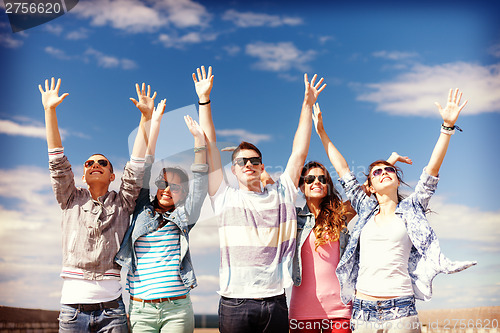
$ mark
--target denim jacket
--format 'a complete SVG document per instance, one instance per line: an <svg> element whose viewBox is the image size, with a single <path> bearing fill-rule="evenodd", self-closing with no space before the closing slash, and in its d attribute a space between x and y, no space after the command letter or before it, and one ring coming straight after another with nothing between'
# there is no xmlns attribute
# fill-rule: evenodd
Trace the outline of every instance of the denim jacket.
<svg viewBox="0 0 500 333"><path fill-rule="evenodd" d="M303 208L297 207L297 226L296 249L294 256L293 263L292 279L295 286L301 286L302 270L301 251L302 247L310 233L313 229L315 225L315 219L313 214L309 210L309 209L306 203ZM345 228L340 232L339 239L340 257L342 257L349 239L349 231Z"/></svg>
<svg viewBox="0 0 500 333"><path fill-rule="evenodd" d="M453 262L441 253L439 242L435 233L428 222L425 213L429 202L436 189L439 178L427 174L425 168L412 194L398 203L395 213L403 220L410 239L413 245L409 257L408 269L411 280L415 298L422 300L429 301L432 295L432 280L439 273L449 274L459 272L477 263L473 261ZM341 298L344 304L348 304L352 299L354 295L359 268L359 247L358 243L362 229L370 218L378 213L379 207L377 200L373 196L369 197L364 192L352 172L346 174L339 180L345 191L347 196L358 215L358 220L352 231L348 245L344 255L341 259L336 271L341 287Z"/></svg>
<svg viewBox="0 0 500 333"><path fill-rule="evenodd" d="M119 192L109 191L94 201L89 190L85 188L76 188L74 180L74 176L68 158L64 156L49 162L49 167L52 185L56 198L62 210L62 233L63 265L61 276L88 279L86 280L120 279L120 268L113 260L129 224L129 218L134 209L136 199L142 186L143 167L138 167L128 163L125 168Z"/></svg>
<svg viewBox="0 0 500 333"><path fill-rule="evenodd" d="M163 218L174 223L180 229L180 250L181 254L180 263L180 276L183 282L186 287L195 288L197 284L191 259L189 249L189 231L193 228L199 217L201 209L206 195L208 191L208 180L207 178L208 164L194 164L190 167L194 175L194 179L190 187L189 193L184 204L178 207L169 215L163 213ZM126 233L120 249L114 260L120 265L134 272L136 269L137 257L134 245L138 238L157 229L160 221L161 214L155 211L150 196L148 188L143 188L139 196L131 224ZM152 164L147 163L144 179L144 184L149 184L149 180L151 173Z"/></svg>

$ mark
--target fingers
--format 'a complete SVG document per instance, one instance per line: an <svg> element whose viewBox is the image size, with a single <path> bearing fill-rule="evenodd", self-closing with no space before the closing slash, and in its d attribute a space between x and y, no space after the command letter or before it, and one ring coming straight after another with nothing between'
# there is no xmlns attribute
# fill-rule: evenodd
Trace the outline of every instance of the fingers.
<svg viewBox="0 0 500 333"><path fill-rule="evenodd" d="M461 110L465 107L468 102L468 100L464 101L464 102L459 108L459 112L461 112Z"/></svg>
<svg viewBox="0 0 500 333"><path fill-rule="evenodd" d="M49 90L48 79L46 79L45 82L45 91L47 92Z"/></svg>
<svg viewBox="0 0 500 333"><path fill-rule="evenodd" d="M51 79L51 87L50 85L51 88L49 89L54 90L55 84L55 80L53 76Z"/></svg>
<svg viewBox="0 0 500 333"><path fill-rule="evenodd" d="M57 83L55 89L58 94L59 90L61 84L61 80L62 79L58 78Z"/></svg>
<svg viewBox="0 0 500 333"><path fill-rule="evenodd" d="M157 93L156 90L151 98L154 100L156 97Z"/></svg>
<svg viewBox="0 0 500 333"><path fill-rule="evenodd" d="M38 86L39 90L43 95L45 92L40 84Z"/></svg>
<svg viewBox="0 0 500 333"><path fill-rule="evenodd" d="M192 73L192 77L195 84L198 82L196 76L196 74L194 73Z"/></svg>
<svg viewBox="0 0 500 333"><path fill-rule="evenodd" d="M202 77L200 69L201 68L197 68L198 80L201 81L202 79Z"/></svg>
<svg viewBox="0 0 500 333"><path fill-rule="evenodd" d="M130 99L134 104L136 107L138 105L138 101L133 98L130 98Z"/></svg>
<svg viewBox="0 0 500 333"><path fill-rule="evenodd" d="M141 94L140 87L138 83L136 83L136 91L138 96L142 95Z"/></svg>
<svg viewBox="0 0 500 333"><path fill-rule="evenodd" d="M212 66L209 66L207 78L208 77L211 79L213 79L212 72Z"/></svg>
<svg viewBox="0 0 500 333"><path fill-rule="evenodd" d="M147 95L149 98L150 94L151 89L149 84L147 87L148 88L147 91Z"/></svg>
<svg viewBox="0 0 500 333"><path fill-rule="evenodd" d="M203 66L201 66L202 74L202 78L203 80L206 79L207 76L206 75L205 67Z"/></svg>
<svg viewBox="0 0 500 333"><path fill-rule="evenodd" d="M323 90L324 90L324 89L327 85L328 84L324 84L320 89L317 89L318 94L319 93Z"/></svg>
<svg viewBox="0 0 500 333"><path fill-rule="evenodd" d="M449 92L448 98L448 102L451 103L452 101L453 89L450 89Z"/></svg>
<svg viewBox="0 0 500 333"><path fill-rule="evenodd" d="M437 102L433 103L438 107L439 111L443 110L441 105L439 105L441 104Z"/></svg>

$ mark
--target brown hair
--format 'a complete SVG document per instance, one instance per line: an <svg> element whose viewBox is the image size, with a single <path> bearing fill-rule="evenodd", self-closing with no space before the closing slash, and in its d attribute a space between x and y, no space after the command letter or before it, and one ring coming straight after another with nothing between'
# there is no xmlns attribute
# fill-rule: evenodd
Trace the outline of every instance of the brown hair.
<svg viewBox="0 0 500 333"><path fill-rule="evenodd" d="M323 170L325 174L327 183L327 195L322 200L320 206L320 212L315 221L315 225L313 230L316 237L315 246L316 251L319 246L339 240L341 230L345 229L346 211L343 205L342 199L333 184L330 174L323 164L315 161L310 161L303 167L299 181L299 188L304 184L304 179L310 169L319 168Z"/></svg>
<svg viewBox="0 0 500 333"><path fill-rule="evenodd" d="M248 142L242 141L238 146L233 152L231 157L231 161L234 161L235 158L241 150L252 150L256 152L262 160L262 155L259 149L254 145Z"/></svg>

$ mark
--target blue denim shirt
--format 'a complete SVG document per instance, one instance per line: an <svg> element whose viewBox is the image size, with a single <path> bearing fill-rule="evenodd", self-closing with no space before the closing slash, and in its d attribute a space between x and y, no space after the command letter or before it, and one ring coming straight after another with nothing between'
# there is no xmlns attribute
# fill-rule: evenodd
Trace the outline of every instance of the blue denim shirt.
<svg viewBox="0 0 500 333"><path fill-rule="evenodd" d="M431 299L432 293L432 280L439 273L449 274L459 272L477 263L473 261L453 262L441 253L439 242L435 233L428 222L425 213L429 202L436 189L439 178L427 174L425 168L414 191L409 197L398 203L395 213L404 221L409 237L413 244L409 258L408 268L415 297L418 299L427 301ZM341 287L341 298L344 304L350 303L354 295L359 268L359 247L358 243L362 229L369 219L377 214L380 206L374 196L369 197L364 192L352 172L346 174L339 180L359 218L351 233L350 239L344 255L341 259L336 271Z"/></svg>
<svg viewBox="0 0 500 333"><path fill-rule="evenodd" d="M176 208L170 215L162 214L165 219L176 224L180 231L180 250L181 254L180 263L180 276L185 286L192 288L196 287L197 283L189 251L189 231L193 228L199 217L201 208L208 191L207 164L194 164L190 167L194 175L194 179L190 187L189 193L184 204ZM119 251L114 260L120 265L135 272L136 268L137 258L134 245L138 238L157 229L160 219L161 214L155 211L149 193L149 189L143 188L138 198L132 221L125 235ZM152 164L147 163L144 178L144 183L149 185L149 180Z"/></svg>
<svg viewBox="0 0 500 333"><path fill-rule="evenodd" d="M297 207L297 227L296 248L293 260L293 265L292 276L293 282L296 287L301 285L302 270L301 251L302 247L310 233L313 229L315 225L315 218L313 214L309 210L307 203L303 208ZM349 235L348 231L345 227L340 233L339 237L339 241L340 257L342 257L349 239Z"/></svg>

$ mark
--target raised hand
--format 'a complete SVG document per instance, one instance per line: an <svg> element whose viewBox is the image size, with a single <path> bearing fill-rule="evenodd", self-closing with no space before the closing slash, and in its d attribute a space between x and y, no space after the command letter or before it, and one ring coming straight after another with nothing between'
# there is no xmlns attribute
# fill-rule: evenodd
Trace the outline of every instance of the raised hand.
<svg viewBox="0 0 500 333"><path fill-rule="evenodd" d="M321 131L324 131L324 127L323 123L322 114L318 103L314 103L316 104L313 104L313 111L312 118L314 123L315 129L318 134L320 134Z"/></svg>
<svg viewBox="0 0 500 333"><path fill-rule="evenodd" d="M316 101L318 96L321 92L326 86L326 84L321 85L325 79L321 78L315 85L316 78L317 80L317 75L315 74L312 79L310 83L308 80L308 76L305 72L304 77L305 91L304 102L312 106Z"/></svg>
<svg viewBox="0 0 500 333"><path fill-rule="evenodd" d="M463 93L459 91L458 87L453 93L453 89L450 89L447 103L445 108L443 109L439 103L435 101L435 104L438 108L442 118L444 126L450 127L454 127L456 121L461 111L465 106L469 100L467 100L460 106L460 101Z"/></svg>
<svg viewBox="0 0 500 333"><path fill-rule="evenodd" d="M146 118L149 119L151 118L154 108L154 100L156 96L156 91L151 98L150 95L151 89L149 84L147 87L147 93L146 90L145 83L142 83L142 88L141 90L139 84L136 83L136 89L138 97L138 102L135 98L130 98L130 99Z"/></svg>
<svg viewBox="0 0 500 333"><path fill-rule="evenodd" d="M158 104L157 107L153 109L152 116L152 120L161 120L162 117L165 109L166 103L166 99L162 99Z"/></svg>
<svg viewBox="0 0 500 333"><path fill-rule="evenodd" d="M42 103L45 110L54 109L70 94L65 93L59 96L59 90L61 82L60 77L57 81L57 84L55 84L55 80L52 76L50 87L49 88L49 83L47 79L45 81L45 92L41 85L38 86L42 96Z"/></svg>
<svg viewBox="0 0 500 333"><path fill-rule="evenodd" d="M199 139L200 141L205 142L205 135L203 130L201 126L193 119L188 115L187 114L184 118L186 124L189 130L195 139Z"/></svg>
<svg viewBox="0 0 500 333"><path fill-rule="evenodd" d="M197 76L194 72L192 75L195 85L195 89L197 94L199 98L199 102L204 103L208 102L210 99L210 93L213 86L213 80L214 76L212 74L212 68L210 65L208 70L208 74L207 74L203 65L200 72L200 68L197 68Z"/></svg>
<svg viewBox="0 0 500 333"><path fill-rule="evenodd" d="M390 164L395 165L395 163L399 162L412 165L412 160L407 156L402 156L397 153L398 152L393 152L389 158L387 160Z"/></svg>

